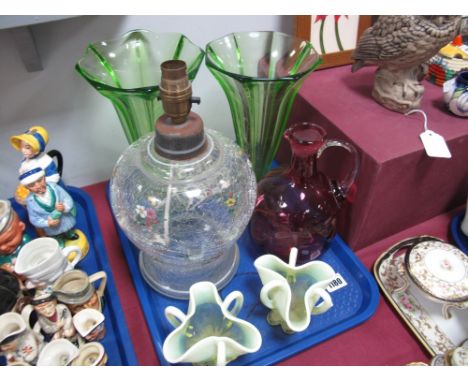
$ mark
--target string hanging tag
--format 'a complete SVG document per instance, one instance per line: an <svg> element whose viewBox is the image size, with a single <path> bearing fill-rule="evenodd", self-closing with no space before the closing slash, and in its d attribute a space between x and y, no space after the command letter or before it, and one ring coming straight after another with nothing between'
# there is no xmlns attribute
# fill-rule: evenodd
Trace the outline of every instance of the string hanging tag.
<svg viewBox="0 0 468 382"><path fill-rule="evenodd" d="M449 149L444 138L440 135L433 131L428 128L427 116L425 112L419 109L415 109L406 113L405 115L409 115L416 112L422 114L424 118L424 132L420 134L420 138L422 142L425 149L426 153L429 157L450 158L452 157Z"/></svg>

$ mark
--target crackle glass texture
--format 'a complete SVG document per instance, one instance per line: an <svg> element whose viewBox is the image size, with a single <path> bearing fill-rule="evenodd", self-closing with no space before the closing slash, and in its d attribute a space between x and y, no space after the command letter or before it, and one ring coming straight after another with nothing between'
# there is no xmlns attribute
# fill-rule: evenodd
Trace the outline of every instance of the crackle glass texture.
<svg viewBox="0 0 468 382"><path fill-rule="evenodd" d="M188 298L188 291L191 285L199 281L211 281L220 289L230 280L236 271L239 259L236 242L246 227L253 211L256 197L256 180L247 156L235 143L215 131L205 130L207 141L207 150L197 158L180 161L166 159L157 154L153 148L154 134L147 135L128 147L117 162L111 179L110 196L112 209L119 224L127 236L140 250L140 269L146 281L157 291L175 298Z"/></svg>

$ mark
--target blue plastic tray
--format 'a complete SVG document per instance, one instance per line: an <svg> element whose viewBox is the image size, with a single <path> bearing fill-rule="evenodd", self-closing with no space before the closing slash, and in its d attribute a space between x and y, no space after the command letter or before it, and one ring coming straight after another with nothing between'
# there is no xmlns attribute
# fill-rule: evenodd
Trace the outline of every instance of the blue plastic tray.
<svg viewBox="0 0 468 382"><path fill-rule="evenodd" d="M136 357L125 321L124 316L115 285L111 269L109 265L106 252L93 203L89 196L83 191L74 187L65 187L74 200L77 206L77 228L83 231L89 240L90 250L86 257L78 263L77 268L81 269L90 274L103 270L107 275L107 282L104 297L104 308L103 313L105 316L106 336L100 341L104 347L108 356L108 360L107 365L111 366L122 365L137 365L137 361ZM26 209L21 206L12 199L12 206L17 212L21 220L28 224L26 230L32 237L37 236L35 231L29 223Z"/></svg>
<svg viewBox="0 0 468 382"><path fill-rule="evenodd" d="M464 219L465 211L462 211L462 212L456 215L452 220L450 230L451 228L451 233L456 244L461 250L467 254L468 254L468 237L462 232L460 228L463 217Z"/></svg>
<svg viewBox="0 0 468 382"><path fill-rule="evenodd" d="M240 265L235 277L220 293L222 299L235 289L244 293L244 304L238 316L250 322L258 328L262 336L262 346L258 352L240 357L229 365L271 365L324 341L369 319L374 313L378 305L379 295L377 284L372 276L354 254L338 236L333 240L328 251L319 258L331 265L349 284L345 287L337 290L331 294L335 306L324 314L312 317L311 325L306 331L290 335L284 334L279 326L271 327L266 320L268 310L259 300L262 284L253 264L254 259L248 254L255 254L256 250L246 230L238 243L240 251ZM126 237L121 230L117 227L124 253L126 257L157 354L162 365L168 365L162 354L162 346L166 337L173 329L165 318L163 309L172 304L186 313L189 301L175 300L155 292L142 278L138 264L138 250Z"/></svg>

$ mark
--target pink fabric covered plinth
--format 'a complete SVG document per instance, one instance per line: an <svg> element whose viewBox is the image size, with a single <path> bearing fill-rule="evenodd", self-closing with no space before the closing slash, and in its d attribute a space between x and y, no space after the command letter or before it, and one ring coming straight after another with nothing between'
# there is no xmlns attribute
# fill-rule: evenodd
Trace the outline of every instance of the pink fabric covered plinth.
<svg viewBox="0 0 468 382"><path fill-rule="evenodd" d="M371 97L375 68L364 68L353 74L348 66L313 72L303 85L294 105L289 123L308 121L319 124L327 130L329 138L343 139L355 145L361 155L361 168L357 183L358 190L353 204L345 207L340 213L338 230L350 247L357 250L388 236L456 207L465 201L468 188L468 120L453 115L445 108L441 88L424 80L425 92L421 107L428 116L429 128L442 135L446 140L452 154L452 159L430 158L426 155L419 135L423 130L423 116L419 114L408 116L385 109ZM288 145L284 141L276 159L281 163L289 163Z"/></svg>

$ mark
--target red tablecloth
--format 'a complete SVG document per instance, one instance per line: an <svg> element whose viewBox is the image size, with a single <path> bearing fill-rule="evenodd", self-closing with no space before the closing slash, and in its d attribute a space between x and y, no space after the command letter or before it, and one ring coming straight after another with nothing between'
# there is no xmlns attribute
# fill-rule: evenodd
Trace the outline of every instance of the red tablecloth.
<svg viewBox="0 0 468 382"><path fill-rule="evenodd" d="M412 333L405 325L382 295L379 306L374 316L362 324L327 341L281 362L280 365L402 365L415 361L428 361L430 357ZM106 196L106 183L100 183L83 188L90 195L95 206L107 253L121 302L133 345L140 365L160 365L158 361L139 301L120 244ZM439 216L380 241L358 251L357 254L371 273L373 265L378 256L388 247L406 237L423 234L433 235L450 241L449 228L450 220L456 211Z"/></svg>

